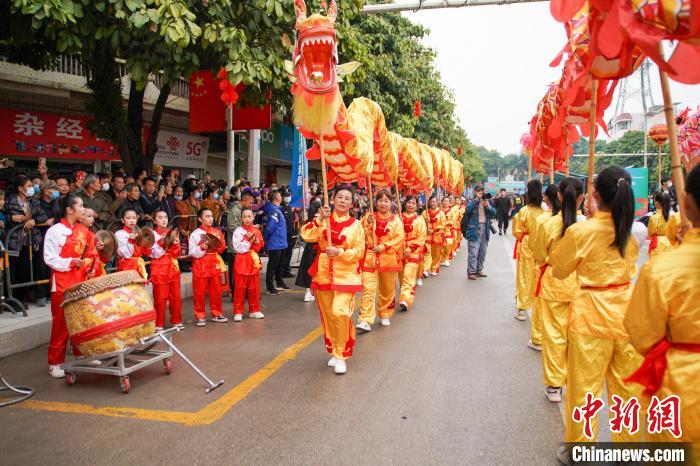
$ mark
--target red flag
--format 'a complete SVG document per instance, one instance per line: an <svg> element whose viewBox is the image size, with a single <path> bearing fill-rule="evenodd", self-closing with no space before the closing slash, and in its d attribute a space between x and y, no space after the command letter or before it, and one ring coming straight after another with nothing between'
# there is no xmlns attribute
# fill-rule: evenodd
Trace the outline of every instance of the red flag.
<svg viewBox="0 0 700 466"><path fill-rule="evenodd" d="M190 100L189 131L193 133L214 132L226 131L225 111L226 105L221 99L222 91L219 86L219 80L213 77L210 71L196 71L190 77L189 96ZM262 129L269 129L271 125L271 106L269 104L262 108L242 107L234 107L233 116L233 126L235 130ZM240 84L234 88L236 93L240 95L244 89L244 85Z"/></svg>

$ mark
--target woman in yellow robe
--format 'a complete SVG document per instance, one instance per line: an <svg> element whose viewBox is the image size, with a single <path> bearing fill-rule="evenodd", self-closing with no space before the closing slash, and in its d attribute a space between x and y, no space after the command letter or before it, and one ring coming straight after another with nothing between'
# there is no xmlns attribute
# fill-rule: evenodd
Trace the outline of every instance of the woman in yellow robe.
<svg viewBox="0 0 700 466"><path fill-rule="evenodd" d="M389 326L395 307L395 301L397 273L402 269L402 261L404 237L403 223L400 216L392 213L392 197L390 191L383 189L376 194L375 206L377 210L374 217L369 213L363 218L362 223L365 233L366 246L364 259L361 265L362 292L360 304L360 313L356 327L361 332L369 332L378 314L382 326Z"/></svg>
<svg viewBox="0 0 700 466"><path fill-rule="evenodd" d="M643 366L630 378L644 386L646 396L656 395L662 401L673 394L680 399L680 426L683 434L677 437L667 431L662 431L654 440L664 442L688 442L693 451L696 464L700 464L700 307L700 214L700 164L687 175L686 190L680 198L693 228L685 233L682 243L677 248L646 263L642 269L634 290L624 321L633 346L645 357Z"/></svg>
<svg viewBox="0 0 700 466"><path fill-rule="evenodd" d="M459 229L459 224L455 229L455 220L457 213L455 207L451 201L451 196L447 196L442 199L442 211L445 216L445 225L443 238L444 238L441 254L440 265L442 266L449 267L454 246L455 234Z"/></svg>
<svg viewBox="0 0 700 466"><path fill-rule="evenodd" d="M566 382L566 370L568 318L570 305L578 289L575 272L562 281L553 277L551 265L551 255L559 244L567 229L577 222L578 207L583 199L583 183L577 178L567 177L559 185L558 194L561 204L561 210L539 226L533 250L535 259L540 265L540 278L534 297L539 298L538 307L542 324L542 348L543 376L546 397L552 402L562 402L562 388Z"/></svg>
<svg viewBox="0 0 700 466"><path fill-rule="evenodd" d="M405 238L404 240L403 269L399 274L400 290L399 306L401 311L406 311L412 307L415 295L415 289L418 273L419 265L423 260L423 254L427 232L427 228L423 217L417 214L417 199L413 196L408 196L405 201L404 213L402 215L402 219Z"/></svg>
<svg viewBox="0 0 700 466"><path fill-rule="evenodd" d="M681 221L680 216L680 212L676 212L671 214L667 223L667 237L672 247L677 247L680 243L678 239L678 231L680 227Z"/></svg>
<svg viewBox="0 0 700 466"><path fill-rule="evenodd" d="M634 197L629 174L621 167L613 166L605 169L596 177L593 195L598 209L592 219L571 225L550 257L553 277L562 281L575 272L580 288L570 308L567 357L566 442L579 442L596 441L598 432L598 416L591 420L591 438L586 435L583 422L576 422L573 417L574 409L585 406L587 393L600 399L604 380L607 388L608 406L613 406L612 396L616 395L626 401L642 394L638 385L624 381L641 362L642 358L632 346L623 324L626 309L631 297L632 289L631 283L637 271L638 242L630 235L634 218ZM645 425L640 418L641 427L635 435L625 430L611 433L613 441L643 441Z"/></svg>
<svg viewBox="0 0 700 466"><path fill-rule="evenodd" d="M428 207L422 214L427 226L427 235L426 244L430 249L431 262L428 271L433 276L438 275L444 239L443 235L445 230L446 220L445 215L439 207L436 196L431 196L428 203Z"/></svg>
<svg viewBox="0 0 700 466"><path fill-rule="evenodd" d="M560 212L560 204L558 196L558 185L554 184L549 184L544 193L544 199L547 209L536 217L534 224L530 231L529 243L533 252L533 259L535 263L533 281L534 285L530 329L530 338L526 346L537 351L541 351L543 338L541 307L541 298L539 294L542 276L545 270L545 265L542 258L538 259L535 253L535 248L540 230L541 226L551 218Z"/></svg>
<svg viewBox="0 0 700 466"><path fill-rule="evenodd" d="M358 272L365 248L365 234L361 223L349 215L355 194L353 188L345 186L337 189L333 196L334 208L332 215L329 206L322 207L317 218L303 226L301 234L304 241L317 243L319 251L308 273L312 278L312 287L320 313L327 351L332 354L327 366L334 367L335 373L343 374L347 371L346 359L352 356L355 339L355 330L352 320L356 292L362 291L362 283ZM331 232L331 242L328 241L328 227Z"/></svg>
<svg viewBox="0 0 700 466"><path fill-rule="evenodd" d="M671 249L672 245L667 236L667 229L670 216L671 200L669 195L660 191L654 195L654 203L656 211L649 220L648 229L648 235L650 242L648 252L650 257L654 256Z"/></svg>
<svg viewBox="0 0 700 466"><path fill-rule="evenodd" d="M532 305L535 282L535 263L529 237L531 231L534 232L537 216L543 212L542 206L542 186L540 180L530 180L527 185L526 204L517 214L512 226L512 232L516 240L514 256L517 260L516 275L516 320L526 321L526 312Z"/></svg>

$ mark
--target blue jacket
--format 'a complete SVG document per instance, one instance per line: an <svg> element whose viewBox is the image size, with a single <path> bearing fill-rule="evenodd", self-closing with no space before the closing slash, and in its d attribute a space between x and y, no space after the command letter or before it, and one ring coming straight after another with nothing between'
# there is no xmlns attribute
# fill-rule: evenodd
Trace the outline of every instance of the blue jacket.
<svg viewBox="0 0 700 466"><path fill-rule="evenodd" d="M285 218L279 207L272 203L268 202L263 208L263 210L267 219L267 223L264 230L263 237L265 244L267 250L279 250L286 249L288 245L287 240L287 231Z"/></svg>
<svg viewBox="0 0 700 466"><path fill-rule="evenodd" d="M478 233L479 219L478 208L480 201L479 199L473 199L468 204L463 218L460 227L465 238L469 241L478 241ZM496 217L496 211L490 204L485 208L486 220L486 240L488 241L490 237L490 233L489 222Z"/></svg>

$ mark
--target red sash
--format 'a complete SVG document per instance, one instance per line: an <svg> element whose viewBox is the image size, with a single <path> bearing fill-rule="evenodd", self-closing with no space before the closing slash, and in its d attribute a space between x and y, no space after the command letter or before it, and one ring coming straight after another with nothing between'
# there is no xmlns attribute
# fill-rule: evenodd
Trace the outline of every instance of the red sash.
<svg viewBox="0 0 700 466"><path fill-rule="evenodd" d="M658 237L657 235L653 235L650 241L648 249L648 254L651 254L658 246Z"/></svg>
<svg viewBox="0 0 700 466"><path fill-rule="evenodd" d="M518 251L519 246L521 245L523 240L525 236L528 236L528 233L526 233L516 237L516 241L514 247L513 255L513 259L518 259L517 253Z"/></svg>
<svg viewBox="0 0 700 466"><path fill-rule="evenodd" d="M534 296L537 297L539 296L541 289L541 283L544 275L549 264L545 263L546 264L541 265L539 269L540 271L538 279Z"/></svg>
<svg viewBox="0 0 700 466"><path fill-rule="evenodd" d="M600 286L602 287L594 286L581 286L581 289L586 289L598 291L602 291L627 287L630 285L630 281L625 283L619 284L610 284L606 286Z"/></svg>
<svg viewBox="0 0 700 466"><path fill-rule="evenodd" d="M655 344L647 354L642 364L632 375L625 379L625 382L634 382L645 386L644 395L650 397L658 391L661 386L667 366L667 361L666 354L669 349L673 348L678 350L696 353L700 353L700 343L681 343L671 342L665 337Z"/></svg>

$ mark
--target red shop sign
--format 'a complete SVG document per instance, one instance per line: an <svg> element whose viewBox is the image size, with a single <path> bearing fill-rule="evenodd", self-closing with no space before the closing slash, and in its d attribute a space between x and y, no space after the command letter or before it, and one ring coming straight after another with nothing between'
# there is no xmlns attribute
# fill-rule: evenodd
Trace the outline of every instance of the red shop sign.
<svg viewBox="0 0 700 466"><path fill-rule="evenodd" d="M4 156L37 157L94 160L120 160L117 148L109 142L97 139L87 128L88 117L73 115L64 115L26 110L0 108L0 153Z"/></svg>

